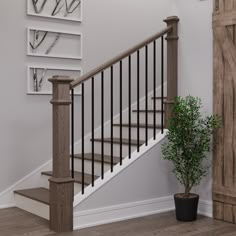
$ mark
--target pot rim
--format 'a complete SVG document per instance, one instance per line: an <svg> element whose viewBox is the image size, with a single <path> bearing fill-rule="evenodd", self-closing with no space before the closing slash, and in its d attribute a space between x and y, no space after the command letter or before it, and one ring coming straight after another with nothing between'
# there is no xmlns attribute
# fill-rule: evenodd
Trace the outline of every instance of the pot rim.
<svg viewBox="0 0 236 236"><path fill-rule="evenodd" d="M194 193L190 193L190 196L192 196L188 198L179 196L177 195L182 195L185 193L176 193L175 195L174 193L174 198L181 199L188 199L186 200L200 198L200 196L199 195Z"/></svg>

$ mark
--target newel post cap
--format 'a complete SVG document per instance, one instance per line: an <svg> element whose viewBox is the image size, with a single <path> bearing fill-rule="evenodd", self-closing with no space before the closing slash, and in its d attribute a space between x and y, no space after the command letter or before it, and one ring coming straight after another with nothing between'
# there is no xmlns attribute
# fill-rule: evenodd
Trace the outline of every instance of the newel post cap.
<svg viewBox="0 0 236 236"><path fill-rule="evenodd" d="M179 18L178 16L171 16L169 17L168 17L163 21L166 22L167 24L178 23L180 19Z"/></svg>
<svg viewBox="0 0 236 236"><path fill-rule="evenodd" d="M68 76L60 76L56 75L56 76L51 77L53 78L48 79L49 82L54 83L64 83L68 84L72 82L73 81L75 80Z"/></svg>

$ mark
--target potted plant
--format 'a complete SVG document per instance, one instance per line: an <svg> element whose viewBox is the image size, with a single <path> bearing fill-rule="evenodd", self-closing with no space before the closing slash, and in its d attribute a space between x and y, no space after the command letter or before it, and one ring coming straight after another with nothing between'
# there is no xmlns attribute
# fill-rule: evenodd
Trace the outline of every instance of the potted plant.
<svg viewBox="0 0 236 236"><path fill-rule="evenodd" d="M186 98L178 97L176 98L172 107L172 114L167 123L168 130L167 135L168 142L164 143L162 146L162 150L163 158L172 162L173 164L173 172L176 176L177 180L183 185L185 189L184 193L179 193L174 195L177 221L192 221L196 220L199 197L200 196L191 192L191 191L194 186L199 185L202 178L207 174L209 166L205 161L209 155L207 155L210 151L212 147L212 135L215 130L220 127L221 121L220 117L216 115L207 116L203 118L200 111L202 106L201 99L196 97L188 96Z"/></svg>

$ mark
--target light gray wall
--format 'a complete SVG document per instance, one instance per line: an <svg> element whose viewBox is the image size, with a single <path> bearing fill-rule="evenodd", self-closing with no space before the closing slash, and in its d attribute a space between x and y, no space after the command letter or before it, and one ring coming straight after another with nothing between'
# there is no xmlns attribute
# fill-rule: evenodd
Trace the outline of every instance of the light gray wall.
<svg viewBox="0 0 236 236"><path fill-rule="evenodd" d="M0 92L1 96L0 149L1 154L0 159L0 192L13 184L44 163L51 158L51 105L49 104L50 96L32 96L26 95L26 67L28 62L35 63L40 63L42 59L26 57L26 26L48 27L65 30L81 31L84 36L84 58L82 62L69 60L44 59L42 62L54 65L69 65L73 67L81 66L86 72L148 36L160 30L165 24L161 22L168 14L170 6L169 0L118 0L85 0L83 5L84 9L84 20L82 24L73 23L28 17L26 15L26 1L3 0L0 4L0 17L1 39L0 49L1 81L1 87Z"/></svg>
<svg viewBox="0 0 236 236"><path fill-rule="evenodd" d="M212 1L188 0L172 1L174 9L170 10L170 2L166 0L123 0L119 1L111 0L84 0L84 19L83 24L71 23L61 21L43 20L26 16L26 10L25 1L3 0L0 4L0 14L1 42L0 47L1 83L1 98L0 149L1 153L0 160L0 192L19 180L45 162L51 157L51 107L49 103L50 96L26 96L26 70L27 62L36 62L40 64L40 60L26 57L26 26L40 26L79 31L84 34L84 58L82 62L67 60L43 60L50 64L77 66L82 66L86 72L103 62L164 27L163 18L174 13L180 17L179 84L179 95L186 95L190 94L202 97L206 114L212 112L212 36L211 23ZM201 196L205 199L211 199L210 193L211 181L208 177L203 182L199 189ZM146 158L154 157L154 153L150 152ZM138 194L141 200L145 197ZM157 192L151 192L156 196Z"/></svg>
<svg viewBox="0 0 236 236"><path fill-rule="evenodd" d="M171 165L168 161L163 160L160 154L161 152L161 142L149 151L133 164L122 172L122 173L113 179L100 189L93 194L78 206L75 210L75 212L79 211L88 210L120 205L133 202L137 202L169 196L171 196L178 191L178 185L175 177L170 170L171 170Z"/></svg>
<svg viewBox="0 0 236 236"><path fill-rule="evenodd" d="M213 70L212 72L213 64L213 51L212 20L212 8L213 4L212 0L207 0L203 1L197 0L172 0L172 14L176 14L180 17L179 30L179 34L180 38L179 43L179 78L178 89L180 97L190 95L201 97L203 104L203 114L211 114L213 101L212 99L213 85ZM201 195L202 199L211 200L211 171L208 176L204 179L199 187L194 190Z"/></svg>

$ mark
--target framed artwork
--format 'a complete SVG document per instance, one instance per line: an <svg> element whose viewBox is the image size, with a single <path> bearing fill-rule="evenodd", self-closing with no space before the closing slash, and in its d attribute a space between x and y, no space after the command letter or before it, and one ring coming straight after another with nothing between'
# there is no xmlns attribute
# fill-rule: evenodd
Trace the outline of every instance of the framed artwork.
<svg viewBox="0 0 236 236"><path fill-rule="evenodd" d="M27 30L27 55L31 56L44 57L60 58L69 59L75 59L79 60L82 59L82 34L78 33L62 31L57 31L49 29L33 28L28 27Z"/></svg>
<svg viewBox="0 0 236 236"><path fill-rule="evenodd" d="M52 18L62 20L64 20L82 22L82 1L84 0L27 0L27 14L31 16L36 16L41 17Z"/></svg>
<svg viewBox="0 0 236 236"><path fill-rule="evenodd" d="M51 66L50 67L46 65L29 65L27 68L27 94L32 95L51 95L52 93L52 85L48 80L48 79L54 77L52 76L58 75L65 76L65 75L75 79L79 78L82 74L82 69L80 68L65 67ZM75 91L75 95L79 95L81 94L80 87L80 85Z"/></svg>

